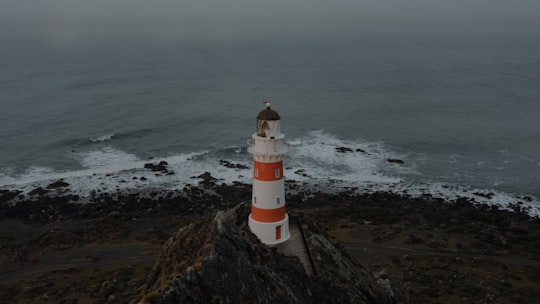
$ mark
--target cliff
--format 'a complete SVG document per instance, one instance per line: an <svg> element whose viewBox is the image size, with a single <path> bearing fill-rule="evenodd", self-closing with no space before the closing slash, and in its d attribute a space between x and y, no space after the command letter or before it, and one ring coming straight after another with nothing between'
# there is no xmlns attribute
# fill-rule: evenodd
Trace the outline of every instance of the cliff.
<svg viewBox="0 0 540 304"><path fill-rule="evenodd" d="M142 290L141 298L136 301L143 303L332 303L399 303L403 302L399 296L395 295L388 282L377 282L373 276L327 238L314 222L304 221L308 231L306 237L317 271L317 275L307 275L298 257L286 256L263 244L252 234L247 226L248 206L243 203L225 212L219 211L213 220L190 225L180 229L166 242Z"/></svg>

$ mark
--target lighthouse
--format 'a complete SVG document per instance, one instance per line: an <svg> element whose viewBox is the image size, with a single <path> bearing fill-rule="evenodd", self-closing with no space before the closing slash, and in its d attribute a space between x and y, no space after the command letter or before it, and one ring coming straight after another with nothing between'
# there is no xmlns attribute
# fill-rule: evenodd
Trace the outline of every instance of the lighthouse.
<svg viewBox="0 0 540 304"><path fill-rule="evenodd" d="M289 218L286 212L284 187L283 156L287 152L288 147L284 140L284 135L280 129L280 117L278 113L270 107L270 102L265 101L265 109L259 112L256 118L256 131L248 142L248 152L253 155L254 160L253 181L251 208L251 212L248 218L248 223L251 230L262 242L269 245L281 243L287 241L290 237L289 226Z"/></svg>

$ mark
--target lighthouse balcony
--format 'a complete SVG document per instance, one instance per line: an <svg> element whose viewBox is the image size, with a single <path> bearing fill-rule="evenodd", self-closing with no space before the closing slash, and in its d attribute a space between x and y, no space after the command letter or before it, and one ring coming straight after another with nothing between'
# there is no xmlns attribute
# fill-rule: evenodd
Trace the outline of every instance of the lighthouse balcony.
<svg viewBox="0 0 540 304"><path fill-rule="evenodd" d="M285 141L280 139L276 140L276 139L269 140L265 138L259 137L261 138L252 138L247 141L247 151L252 154L261 155L280 155L284 154L289 151L289 144Z"/></svg>

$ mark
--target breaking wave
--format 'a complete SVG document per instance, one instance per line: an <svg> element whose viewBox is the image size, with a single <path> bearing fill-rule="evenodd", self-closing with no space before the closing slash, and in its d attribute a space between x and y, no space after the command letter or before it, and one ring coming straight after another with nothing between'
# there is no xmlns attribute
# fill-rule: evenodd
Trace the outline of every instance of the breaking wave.
<svg viewBox="0 0 540 304"><path fill-rule="evenodd" d="M372 142L361 140L345 140L323 131L309 131L305 136L289 140L290 150L284 160L286 179L309 188L322 190L339 191L345 188L361 193L383 191L418 196L427 194L449 200L455 200L462 197L472 199L477 202L509 209L518 204L532 216L540 216L540 202L534 197L517 195L489 189L477 189L464 185L436 182L426 182L413 178L422 174L417 171L414 161L407 155L396 152L382 142ZM220 147L216 149L171 155L146 160L109 145L98 149L74 154L81 168L68 171L60 171L44 167L31 167L20 174L0 173L0 187L5 189L20 190L26 193L38 187L45 187L51 182L62 179L69 184L69 191L80 196L87 196L93 192L135 191L148 188L157 189L180 190L188 184L198 184L197 176L209 171L220 183L231 184L235 182L251 183L252 173L252 159L243 146ZM144 168L147 163L158 163L162 161L167 162L167 172L154 171ZM240 165L241 168L229 168L219 163L222 159Z"/></svg>
<svg viewBox="0 0 540 304"><path fill-rule="evenodd" d="M113 137L116 134L106 134L104 135L99 136L91 138L90 137L90 141L95 143L99 142L103 142L110 141Z"/></svg>

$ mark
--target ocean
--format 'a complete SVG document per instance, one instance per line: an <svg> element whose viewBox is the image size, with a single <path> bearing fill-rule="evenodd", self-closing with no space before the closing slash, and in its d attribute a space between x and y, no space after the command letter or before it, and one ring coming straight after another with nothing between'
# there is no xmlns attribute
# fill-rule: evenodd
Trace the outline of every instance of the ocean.
<svg viewBox="0 0 540 304"><path fill-rule="evenodd" d="M194 177L206 172L228 184L251 181L251 169L233 169L221 166L220 159L252 167L252 160L246 149L246 142L255 131L255 117L263 107L263 99L269 99L282 118L282 127L291 148L284 161L286 178L317 188L332 189L354 188L359 192L388 191L413 195L429 194L447 199L465 197L504 208L519 202L532 215L540 217L540 139L538 124L540 99L540 29L528 27L488 28L369 26L361 23L330 26L314 30L304 25L289 26L277 25L278 29L207 26L194 32L192 23L170 23L143 25L94 24L68 28L60 24L30 24L0 29L0 189L15 189L27 192L61 178L69 183L71 192L84 196L94 191L136 191L147 188L181 189L187 184L196 184ZM166 160L173 175L160 175L143 168L145 163ZM340 153L338 147L350 147L354 152ZM404 164L392 163L387 159L401 159Z"/></svg>

